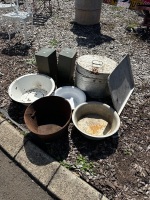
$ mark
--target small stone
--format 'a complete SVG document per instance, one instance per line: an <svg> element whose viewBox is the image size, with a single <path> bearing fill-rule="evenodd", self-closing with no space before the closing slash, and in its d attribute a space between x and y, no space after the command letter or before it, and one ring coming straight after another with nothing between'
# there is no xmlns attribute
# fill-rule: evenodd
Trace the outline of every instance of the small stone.
<svg viewBox="0 0 150 200"><path fill-rule="evenodd" d="M91 174L88 172L86 172L86 175L89 176Z"/></svg>

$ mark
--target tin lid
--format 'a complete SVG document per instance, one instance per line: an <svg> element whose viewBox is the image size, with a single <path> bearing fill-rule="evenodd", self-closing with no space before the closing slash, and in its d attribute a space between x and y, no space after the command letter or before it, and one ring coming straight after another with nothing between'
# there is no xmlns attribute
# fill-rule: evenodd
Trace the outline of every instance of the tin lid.
<svg viewBox="0 0 150 200"><path fill-rule="evenodd" d="M108 75L114 70L117 65L117 63L113 60L105 56L93 55L83 55L77 59L77 71L82 74L88 77L93 77L95 78L100 75L104 74Z"/></svg>
<svg viewBox="0 0 150 200"><path fill-rule="evenodd" d="M126 55L123 59L110 75L108 77L108 85L112 101L113 105L115 109L118 112L119 116L125 106L130 96L134 89L134 83L131 66L129 56L130 55Z"/></svg>

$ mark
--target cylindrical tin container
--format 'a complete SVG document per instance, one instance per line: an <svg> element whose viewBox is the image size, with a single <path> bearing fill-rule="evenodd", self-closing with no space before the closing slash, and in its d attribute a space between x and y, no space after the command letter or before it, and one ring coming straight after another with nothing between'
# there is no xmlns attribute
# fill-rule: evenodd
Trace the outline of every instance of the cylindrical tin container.
<svg viewBox="0 0 150 200"><path fill-rule="evenodd" d="M102 0L75 0L75 20L78 24L85 25L91 25L98 24L100 21L100 16L101 10Z"/></svg>
<svg viewBox="0 0 150 200"><path fill-rule="evenodd" d="M91 55L86 55L79 57L77 60L75 78L75 85L86 93L90 98L95 98L93 99L100 98L104 98L108 96L109 94L107 80L108 77L116 67L117 65L117 63L113 60L105 56Z"/></svg>

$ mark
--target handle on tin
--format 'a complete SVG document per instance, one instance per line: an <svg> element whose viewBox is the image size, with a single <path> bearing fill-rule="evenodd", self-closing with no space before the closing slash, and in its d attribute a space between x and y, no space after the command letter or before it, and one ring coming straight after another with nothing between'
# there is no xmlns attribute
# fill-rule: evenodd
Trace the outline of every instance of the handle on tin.
<svg viewBox="0 0 150 200"><path fill-rule="evenodd" d="M97 65L103 66L103 62L98 60L93 60L92 63L93 66L94 64ZM96 62L96 63L95 64L95 62Z"/></svg>

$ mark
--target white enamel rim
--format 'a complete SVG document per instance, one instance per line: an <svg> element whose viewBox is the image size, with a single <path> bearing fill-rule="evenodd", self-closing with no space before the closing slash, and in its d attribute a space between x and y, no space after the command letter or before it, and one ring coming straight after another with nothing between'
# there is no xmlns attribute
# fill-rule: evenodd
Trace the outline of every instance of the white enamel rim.
<svg viewBox="0 0 150 200"><path fill-rule="evenodd" d="M67 88L69 90L70 89L70 95L71 93L74 94L71 92L76 92L76 95L77 93L79 98L77 99L81 99L81 103L79 105L85 102L86 102L86 96L84 92L80 89L74 86L61 86L63 87L59 87L59 88L55 90L54 94L55 96L59 96L64 98L62 94L63 94L63 90L64 90L64 94L68 92L66 92ZM71 105L72 109L75 109L75 107ZM71 91L72 88L74 90ZM78 106L77 104L76 108ZM61 90L61 95L60 93Z"/></svg>
<svg viewBox="0 0 150 200"><path fill-rule="evenodd" d="M72 119L73 123L78 130L84 135L88 138L99 139L103 139L111 136L116 133L119 129L120 125L120 118L117 112L112 108L108 105L103 103L94 101L89 101L91 102L86 102L79 105L75 108L72 114ZM95 136L88 134L80 129L79 128L76 123L75 120L75 116L78 109L81 109L79 108L86 104L93 104L95 103L101 105L113 111L117 120L117 124L115 129L114 130L114 131L109 134L109 133L105 135L97 136Z"/></svg>
<svg viewBox="0 0 150 200"><path fill-rule="evenodd" d="M32 74L27 74L19 77L16 79L9 85L8 90L9 97L15 101L19 103L26 104L30 104L33 102L27 102L23 101L25 102L20 101L16 98L13 98L11 95L11 93L14 83L18 81L23 78L30 76L35 76L36 75L45 77L49 79L52 84L52 87L48 94L45 96L50 96L53 92L55 88L55 83L53 79L47 75L38 73L30 73Z"/></svg>

